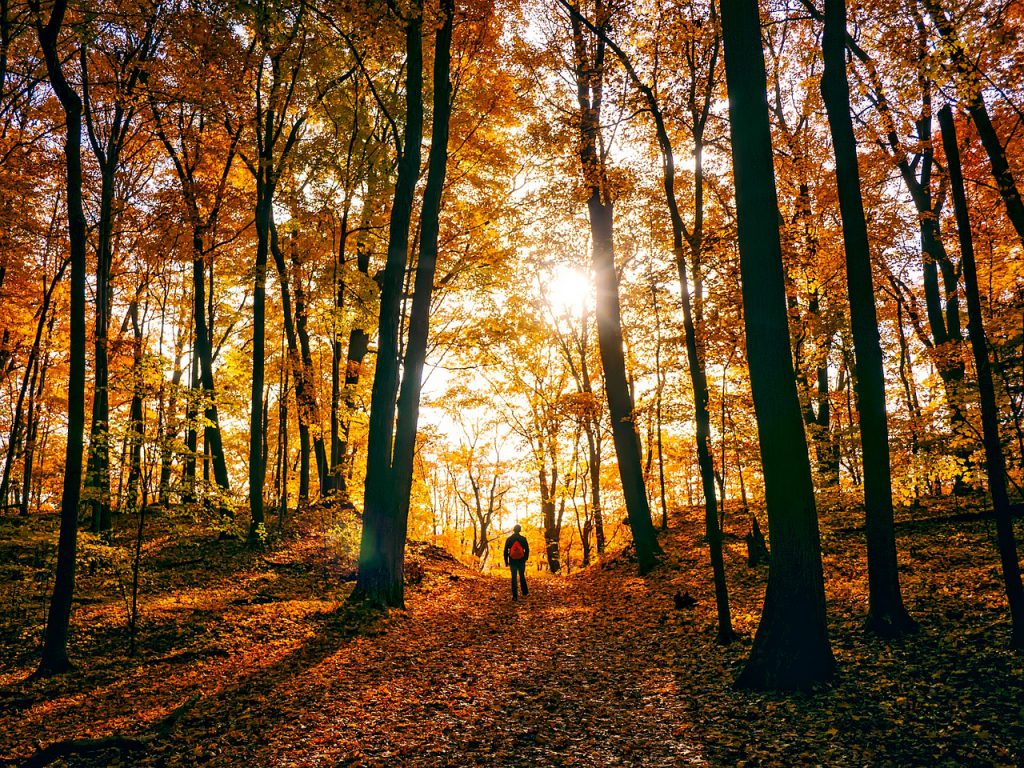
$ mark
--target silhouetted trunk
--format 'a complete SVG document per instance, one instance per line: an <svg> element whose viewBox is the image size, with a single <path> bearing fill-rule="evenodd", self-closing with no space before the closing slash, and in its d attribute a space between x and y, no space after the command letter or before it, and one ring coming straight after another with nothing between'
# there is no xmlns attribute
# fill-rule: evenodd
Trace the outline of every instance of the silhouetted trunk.
<svg viewBox="0 0 1024 768"><path fill-rule="evenodd" d="M325 442L321 428L320 411L314 379L314 368L307 324L308 320L305 290L302 285L301 266L296 239L298 235L293 231L291 235L290 255L295 277L294 293L295 303L295 327L299 348L299 363L302 372L304 408L305 412L303 416L310 433L317 470L320 493L324 495L329 485L328 480L329 470ZM309 457L307 448L306 460L307 490L308 495Z"/></svg>
<svg viewBox="0 0 1024 768"><path fill-rule="evenodd" d="M550 483L546 467L541 467L538 473L538 478L541 497L541 514L544 528L545 552L549 567L550 573L557 573L561 570L559 541L560 539L560 531L557 523L555 491L557 487L558 475L557 470L553 468L551 474Z"/></svg>
<svg viewBox="0 0 1024 768"><path fill-rule="evenodd" d="M142 455L144 436L143 388L144 384L142 365L143 359L143 342L142 327L139 320L138 299L132 301L128 311L133 333L133 358L131 374L132 382L132 395L129 412L128 439L129 470L126 487L127 511L133 513L138 510L142 472Z"/></svg>
<svg viewBox="0 0 1024 768"><path fill-rule="evenodd" d="M584 181L588 191L588 207L592 245L592 261L596 285L596 310L599 350L602 362L613 439L629 524L632 533L640 574L648 573L656 564L662 552L656 536L644 482L640 444L625 363L619 294L619 281L615 265L613 203L607 189L603 159L599 150L604 67L604 39L597 40L592 62L586 49L579 12L572 16L579 119L579 153ZM598 29L607 28L608 11L599 1L595 8Z"/></svg>
<svg viewBox="0 0 1024 768"><path fill-rule="evenodd" d="M625 53L609 39L602 26L587 24L615 54L644 98L653 118L663 163L663 188L670 216L673 236L673 251L679 277L685 341L695 412L697 453L705 499L705 519L715 586L719 625L718 638L720 642L729 642L733 637L722 551L721 529L714 485L715 475L711 451L709 396L706 376L691 304L690 279L687 275L685 241L690 242L690 268L694 286L699 282L698 261L703 239L703 185L702 152L704 113L694 126L695 148L695 220L693 232L687 232L679 210L675 189L675 168L674 153L657 98L651 88L640 79ZM662 487L663 526L667 526L663 485ZM577 23L587 23L577 12L573 15ZM717 41L711 67L717 59ZM659 375L658 389L659 407L661 383ZM612 409L613 426L617 416ZM611 242L610 223L607 241ZM581 108L587 103L580 97ZM617 292L614 305L618 310ZM658 332L660 342L660 318Z"/></svg>
<svg viewBox="0 0 1024 768"><path fill-rule="evenodd" d="M182 500L186 503L194 503L196 499L196 470L198 442L198 404L201 397L201 388L198 356L196 352L198 342L194 333L189 375L189 388L186 396L187 400L185 418L185 454L182 472L182 481L183 489Z"/></svg>
<svg viewBox="0 0 1024 768"><path fill-rule="evenodd" d="M766 96L766 80L757 0L722 0L721 12L730 115L744 311L751 386L759 432L772 558L763 611L747 664L736 682L739 686L758 689L803 689L832 678L835 665L829 645L819 537L812 478L791 355L779 231L779 215Z"/></svg>
<svg viewBox="0 0 1024 768"><path fill-rule="evenodd" d="M8 448L2 478L0 482L0 506L6 506L13 469L21 439L25 398L32 395L42 349L43 334L48 323L52 323L50 309L55 290L61 281L69 262L65 260L60 264L56 273L44 290L43 299L39 310L35 333L26 362L25 374L19 389L8 437ZM31 414L28 419L26 431L31 429L32 419Z"/></svg>
<svg viewBox="0 0 1024 768"><path fill-rule="evenodd" d="M258 202L256 207L255 224L257 235L257 248L253 281L253 350L250 409L249 476L250 528L248 538L250 545L257 545L265 525L263 499L265 476L265 465L263 425L263 393L265 381L266 283L270 234L272 223L272 198L267 182L257 179ZM266 133L270 133L270 117Z"/></svg>
<svg viewBox="0 0 1024 768"><path fill-rule="evenodd" d="M388 250L381 282L378 351L370 405L363 520L357 581L353 597L380 606L403 606L403 585L404 537L399 527L392 463L396 397L399 385L400 319L404 278L407 265L410 225L420 164L423 121L423 79L421 2L417 0L405 28L406 46L406 124L389 224Z"/></svg>
<svg viewBox="0 0 1024 768"><path fill-rule="evenodd" d="M655 314L656 328L655 363L656 384L655 415L655 436L658 464L659 495L661 510L661 530L667 530L668 526L665 476L664 465L662 400L665 381L661 359L662 338L660 314L657 298L657 286L652 283L652 297Z"/></svg>
<svg viewBox="0 0 1024 768"><path fill-rule="evenodd" d="M825 21L823 41L824 69L821 86L828 117L836 161L836 177L842 224L857 382L857 403L862 449L869 591L868 627L884 637L896 637L916 627L903 605L897 567L893 512L883 360L877 321L867 226L861 194L856 142L850 109L849 88L846 69L846 0L825 0Z"/></svg>
<svg viewBox="0 0 1024 768"><path fill-rule="evenodd" d="M962 266L968 310L968 329L977 372L988 482L994 508L998 546L1012 623L1011 648L1024 649L1024 592L1006 483L1006 466L999 433L999 415L984 329L970 223L952 111L948 105L938 112L959 234Z"/></svg>
<svg viewBox="0 0 1024 768"><path fill-rule="evenodd" d="M309 425L310 421L310 387L300 359L295 322L296 314L293 310L290 283L284 256L279 244L276 225L271 218L270 225L270 248L278 273L281 295L283 318L287 343L287 362L293 373L299 432L300 454L300 463L299 502L307 502L309 498L310 476L310 452L311 442Z"/></svg>
<svg viewBox="0 0 1024 768"><path fill-rule="evenodd" d="M85 419L84 408L85 395L86 303L86 224L82 201L81 132L82 103L80 98L64 78L57 48L57 42L68 0L55 0L50 17L44 26L42 18L37 19L37 30L50 82L65 113L65 147L68 224L71 264L67 440L66 446L55 581L47 618L40 664L37 674L43 676L64 672L72 667L67 654L68 630L75 579L78 509L81 493Z"/></svg>
<svg viewBox="0 0 1024 768"><path fill-rule="evenodd" d="M588 463L587 467L590 474L591 497L592 513L594 522L595 542L598 554L603 554L606 546L606 539L603 521L600 474L601 466L601 448L600 423L596 418L594 422L587 422L585 426L588 444Z"/></svg>
<svg viewBox="0 0 1024 768"><path fill-rule="evenodd" d="M27 415L26 437L23 468L21 505L20 512L21 516L28 516L32 489L33 474L39 426L39 418L37 410L37 405L45 390L47 372L49 363L49 354L44 354L37 364L38 382L34 384L29 400ZM50 330L53 323L51 319Z"/></svg>
<svg viewBox="0 0 1024 768"><path fill-rule="evenodd" d="M198 361L199 375L205 403L205 418L207 422L204 432L204 443L208 446L216 484L227 493L230 486L220 428L212 364L212 334L207 321L205 263L202 234L196 227L193 233L193 309L195 329L194 354ZM212 283L210 297L212 300Z"/></svg>
<svg viewBox="0 0 1024 768"><path fill-rule="evenodd" d="M114 191L114 172L117 161L106 163L99 157L101 170L101 192L96 259L94 358L93 362L94 386L85 493L87 503L91 511L92 529L95 534L108 535L111 525L109 438L109 395L108 340L111 305L110 280Z"/></svg>
<svg viewBox="0 0 1024 768"><path fill-rule="evenodd" d="M415 274L402 378L397 404L397 418L392 468L396 498L396 533L399 539L396 543L400 567L403 562L412 485L422 379L428 344L430 311L438 253L440 216L446 175L451 107L450 56L454 19L454 0L442 0L440 7L445 18L434 43L432 126L428 169L420 216L420 244Z"/></svg>

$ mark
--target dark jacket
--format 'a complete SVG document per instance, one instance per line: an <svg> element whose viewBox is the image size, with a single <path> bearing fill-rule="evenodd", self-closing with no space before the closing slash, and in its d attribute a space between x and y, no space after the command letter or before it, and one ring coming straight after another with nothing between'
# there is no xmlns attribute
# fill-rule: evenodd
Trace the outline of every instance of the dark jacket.
<svg viewBox="0 0 1024 768"><path fill-rule="evenodd" d="M521 560L516 562L524 563L528 560L530 550L528 540L520 534L512 534L506 541L504 548L504 561L506 566L509 566L510 562L510 548L515 541L519 541L525 551L525 557Z"/></svg>

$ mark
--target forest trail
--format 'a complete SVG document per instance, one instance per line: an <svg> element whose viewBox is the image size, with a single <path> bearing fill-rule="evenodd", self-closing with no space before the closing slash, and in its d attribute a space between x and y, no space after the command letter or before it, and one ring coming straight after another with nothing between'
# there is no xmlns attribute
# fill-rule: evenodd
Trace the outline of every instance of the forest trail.
<svg viewBox="0 0 1024 768"><path fill-rule="evenodd" d="M60 765L83 768L113 765L248 768L569 766L639 768L669 766L1024 766L1024 670L1021 657L1006 649L1006 621L988 522L903 527L899 538L907 605L923 625L920 634L890 646L863 632L863 547L853 508L826 513L824 547L833 647L841 673L833 686L810 695L790 696L735 691L731 685L748 652L763 598L766 568L747 568L742 540L731 535L725 548L737 642L724 647L715 643L715 608L702 523L696 511L662 536L667 561L642 579L630 558L614 553L593 567L560 578L529 569L530 597L513 604L506 569L483 576L432 545L410 544L407 608L377 619L346 608L348 565L331 560L320 535L297 535L259 553L207 537L176 537L150 556L139 655L126 657L123 606L104 568L83 571L75 617L76 674L43 680L27 680L35 662L30 642L24 655L0 659L0 766L19 766L41 745L121 734L142 743L120 757L115 749L74 758ZM17 547L0 550L14 564L32 555L23 532ZM693 594L697 606L677 612L671 597L679 590Z"/></svg>
<svg viewBox="0 0 1024 768"><path fill-rule="evenodd" d="M508 581L496 576L456 575L453 587L429 600L413 595L408 612L389 621L389 632L375 638L357 638L328 656L311 649L307 673L265 693L274 710L304 713L299 719L281 718L252 756L253 764L273 766L341 765L392 766L664 766L705 764L698 747L685 736L686 685L671 668L661 665L665 656L640 647L653 597L641 579L546 578L530 571L531 595L512 603Z"/></svg>

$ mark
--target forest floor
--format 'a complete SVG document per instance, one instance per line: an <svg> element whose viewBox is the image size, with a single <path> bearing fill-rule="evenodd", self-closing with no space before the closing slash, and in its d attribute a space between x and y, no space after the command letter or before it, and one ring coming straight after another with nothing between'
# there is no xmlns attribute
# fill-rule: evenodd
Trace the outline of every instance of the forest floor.
<svg viewBox="0 0 1024 768"><path fill-rule="evenodd" d="M727 561L737 642L723 647L714 643L715 607L698 511L684 511L662 540L669 558L647 578L639 578L623 553L564 579L530 569L530 597L512 604L506 579L474 572L430 545L412 545L408 609L375 618L345 608L350 563L338 562L314 524L254 554L235 541L167 532L146 545L138 654L127 656L123 564L105 562L99 545L85 547L72 639L75 674L30 682L38 640L54 519L0 520L0 765L24 765L42 747L71 739L122 737L120 747L74 756L55 765L249 766L272 768L295 766L1024 766L1024 657L1007 651L1008 621L989 521L928 522L925 518L950 514L950 501L942 500L901 517L898 546L907 605L922 624L916 636L888 645L863 632L865 555L854 509L822 509L831 634L840 672L835 684L811 694L782 696L735 691L731 684L749 649L763 597L766 568L747 568L742 540L727 540ZM671 596L689 590L697 606L677 612Z"/></svg>

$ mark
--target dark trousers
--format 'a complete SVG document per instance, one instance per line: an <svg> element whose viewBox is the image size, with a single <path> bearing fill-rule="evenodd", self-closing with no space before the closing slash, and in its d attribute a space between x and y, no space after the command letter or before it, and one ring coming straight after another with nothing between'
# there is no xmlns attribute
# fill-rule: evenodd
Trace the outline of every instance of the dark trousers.
<svg viewBox="0 0 1024 768"><path fill-rule="evenodd" d="M525 574L526 568L526 560L514 561L510 560L510 566L512 582L512 596L514 600L518 598L518 589L521 585L522 595L528 595L528 591Z"/></svg>

